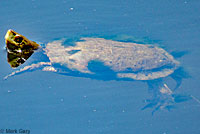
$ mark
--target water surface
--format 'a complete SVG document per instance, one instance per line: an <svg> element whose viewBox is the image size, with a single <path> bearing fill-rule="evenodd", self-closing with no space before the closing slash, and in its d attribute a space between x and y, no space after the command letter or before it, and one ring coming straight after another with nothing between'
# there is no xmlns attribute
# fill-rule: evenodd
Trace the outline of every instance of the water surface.
<svg viewBox="0 0 200 134"><path fill-rule="evenodd" d="M4 39L4 35L8 29L13 29L33 40L45 44L58 38L66 37L71 39L77 37L94 36L109 37L125 35L132 37L142 42L158 44L166 50L171 53L175 51L185 51L189 52L178 59L185 71L189 73L190 77L183 80L179 88L173 93L193 96L200 99L200 94L199 90L200 68L199 59L200 61L200 37L200 14L199 8L200 4L199 0L162 1L148 0L150 1L138 0L104 0L100 1L96 0L59 0L44 1L34 0L7 0L5 1L0 1L0 10L1 14L0 21L0 41L1 47L0 60L0 95L0 113L1 121L0 125L2 129L10 128L11 129L30 129L32 133L36 133L41 134L45 133L52 134L58 133L62 134L66 133L105 134L130 134L134 133L143 134L149 133L156 134L185 134L189 133L196 134L200 134L199 123L199 117L200 105L197 100L193 99L175 104L175 108L170 111L164 110L157 110L152 117L152 109L141 110L147 103L144 101L152 97L152 93L148 89L148 85L140 81L118 81L114 80L106 81L82 77L76 77L63 75L59 75L55 73L38 71L26 73L12 77L6 81L2 78L13 71L7 62ZM168 77L163 80L172 87L176 84L172 78ZM31 60L24 64L28 65Z"/></svg>

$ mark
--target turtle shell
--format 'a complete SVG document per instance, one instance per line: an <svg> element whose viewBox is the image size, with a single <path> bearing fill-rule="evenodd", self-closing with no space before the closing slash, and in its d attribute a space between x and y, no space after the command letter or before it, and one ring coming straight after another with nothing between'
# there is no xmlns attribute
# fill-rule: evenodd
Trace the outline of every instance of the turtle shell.
<svg viewBox="0 0 200 134"><path fill-rule="evenodd" d="M49 59L52 64L59 64L66 67L71 70L93 75L96 73L91 70L90 66L91 61L97 61L102 62L104 66L108 67L111 70L116 73L116 78L128 78L138 80L148 80L155 79L168 76L173 73L175 69L179 66L179 62L174 59L172 55L171 55L163 49L152 45L146 45L142 44L130 43L108 40L101 38L81 38L81 41L75 42L75 46L66 46L62 45L63 41L55 41L47 44L46 49L45 47L45 52ZM102 70L101 73L106 73L106 71Z"/></svg>

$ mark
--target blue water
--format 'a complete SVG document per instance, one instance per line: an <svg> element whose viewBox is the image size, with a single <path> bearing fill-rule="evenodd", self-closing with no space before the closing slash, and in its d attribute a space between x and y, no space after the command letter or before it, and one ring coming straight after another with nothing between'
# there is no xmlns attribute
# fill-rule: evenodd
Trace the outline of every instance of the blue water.
<svg viewBox="0 0 200 134"><path fill-rule="evenodd" d="M135 133L140 134L200 134L199 124L200 108L199 100L200 98L199 84L200 76L200 37L199 39L200 31L200 2L197 0L162 1L150 0L82 0L50 0L52 1L44 0L0 0L0 47L0 106L0 129L26 129L30 130L32 134L77 134L131 134ZM191 96L191 99L178 103L173 104L174 108L169 111L164 109L159 109L152 115L153 108L142 109L155 94L150 91L147 83L139 81L133 81L101 80L83 77L78 77L62 75L50 72L37 71L26 73L12 77L6 80L2 78L13 71L7 62L4 39L7 29L12 29L26 36L30 39L45 44L56 39L66 37L70 39L86 36L114 36L125 37L122 35L133 37L140 42L154 43L171 53L179 51L180 52L188 52L177 60L181 62L181 66L188 73L190 77L184 78L180 86L173 93L179 95ZM172 76L162 79L169 87L173 87L176 83ZM25 64L29 64L28 60Z"/></svg>

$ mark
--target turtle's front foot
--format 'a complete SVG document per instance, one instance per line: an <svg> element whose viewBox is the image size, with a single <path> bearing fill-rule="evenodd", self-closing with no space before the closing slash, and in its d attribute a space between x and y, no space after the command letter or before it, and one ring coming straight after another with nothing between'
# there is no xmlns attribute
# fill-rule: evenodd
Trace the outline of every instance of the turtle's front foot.
<svg viewBox="0 0 200 134"><path fill-rule="evenodd" d="M20 69L20 70L15 71L10 74L8 74L8 75L4 77L4 80L8 79L8 77L11 77L25 72L37 70L42 69L40 70L47 71L54 71L55 73L55 70L52 66L51 68L51 63L49 62L41 62L27 66L25 66L25 67Z"/></svg>

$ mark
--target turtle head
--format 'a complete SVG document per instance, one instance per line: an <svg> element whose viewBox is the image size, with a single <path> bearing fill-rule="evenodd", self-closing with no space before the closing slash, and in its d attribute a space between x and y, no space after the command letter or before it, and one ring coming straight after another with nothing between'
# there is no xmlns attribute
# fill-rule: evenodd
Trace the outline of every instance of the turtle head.
<svg viewBox="0 0 200 134"><path fill-rule="evenodd" d="M5 40L7 51L7 60L11 67L14 68L15 68L24 63L34 52L34 50L38 49L39 47L39 46L36 42L28 40L27 38L22 35L18 33L13 30L8 30L5 36Z"/></svg>
<svg viewBox="0 0 200 134"><path fill-rule="evenodd" d="M8 51L19 51L17 52L21 51L19 52L26 51L30 51L35 50L39 48L39 46L36 42L28 40L27 38L22 35L18 33L13 30L8 30L5 36L5 38L6 48L10 50Z"/></svg>

